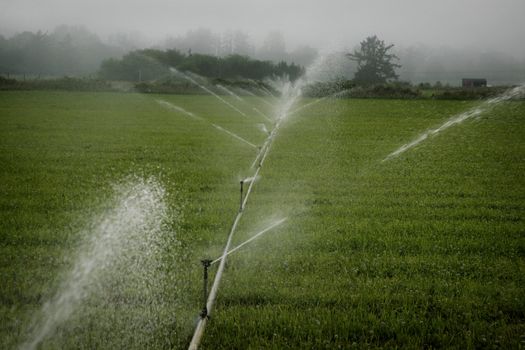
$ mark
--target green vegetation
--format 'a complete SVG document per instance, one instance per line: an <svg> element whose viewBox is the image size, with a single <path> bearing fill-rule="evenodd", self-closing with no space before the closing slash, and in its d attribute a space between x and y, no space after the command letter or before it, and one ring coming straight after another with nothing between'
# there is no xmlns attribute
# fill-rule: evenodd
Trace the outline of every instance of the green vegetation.
<svg viewBox="0 0 525 350"><path fill-rule="evenodd" d="M233 244L242 242L272 219L288 216L288 222L230 257L221 286L215 312L205 332L203 347L211 349L254 348L338 348L359 347L408 348L437 347L468 348L520 348L525 340L525 299L524 174L525 101L504 102L480 118L455 126L393 160L380 162L387 155L422 132L475 105L474 101L328 99L292 115L281 129L262 170ZM238 206L238 182L249 170L256 151L205 123L156 103L159 98L199 115L258 145L266 137L254 125L265 121L250 111L249 103L269 115L274 112L259 98L247 98L249 105L228 97L228 101L252 116L246 119L213 97L141 94L9 91L0 93L0 280L0 348L16 348L24 339L30 319L55 292L62 272L71 267L75 247L90 233L85 231L94 216L104 211L112 197L112 185L130 175L155 176L165 188L172 218L167 230L176 234L178 244L162 251L166 272L174 274L171 286L159 292L167 301L160 315L152 312L147 300L129 290L130 298L93 300L43 344L43 348L91 347L102 348L184 348L188 344L201 303L201 258L219 256ZM148 324L162 325L150 331Z"/></svg>
<svg viewBox="0 0 525 350"><path fill-rule="evenodd" d="M115 89L109 82L101 80L80 78L66 77L55 79L42 79L20 80L0 77L0 90L53 90L76 91L111 91Z"/></svg>
<svg viewBox="0 0 525 350"><path fill-rule="evenodd" d="M169 67L173 67L179 70L192 72L208 78L220 78L225 79L232 78L261 79L273 77L289 77L293 82L305 73L303 68L293 63L289 64L283 61L276 64L270 61L263 61L252 59L248 56L234 55L223 57L201 54L184 54L174 49L165 51L152 49L132 51L119 59L109 59L102 62L99 74L102 79L131 81L154 80L170 75Z"/></svg>
<svg viewBox="0 0 525 350"><path fill-rule="evenodd" d="M397 80L398 76L394 70L402 66L393 62L400 59L396 55L389 52L395 45L385 45L384 41L374 35L367 38L360 43L360 49L346 55L351 60L357 62L357 70L355 73L354 80L356 83L364 85L385 83L392 80Z"/></svg>
<svg viewBox="0 0 525 350"><path fill-rule="evenodd" d="M0 73L39 76L82 76L94 73L99 67L101 61L110 57L118 57L127 51L123 49L103 43L98 36L90 32L85 27L61 25L55 28L51 33L39 31L35 32L25 31L6 38L0 35Z"/></svg>
<svg viewBox="0 0 525 350"><path fill-rule="evenodd" d="M351 80L342 80L337 81L311 84L304 89L303 94L309 97L318 97L316 98L331 96L350 98L411 99L425 99L456 100L460 101L469 100L481 100L486 99L500 95L511 87L505 86L500 86L476 88L470 88L443 86L440 83L433 86L429 84L423 84L413 85L408 82L393 82L381 84L377 84L362 86Z"/></svg>

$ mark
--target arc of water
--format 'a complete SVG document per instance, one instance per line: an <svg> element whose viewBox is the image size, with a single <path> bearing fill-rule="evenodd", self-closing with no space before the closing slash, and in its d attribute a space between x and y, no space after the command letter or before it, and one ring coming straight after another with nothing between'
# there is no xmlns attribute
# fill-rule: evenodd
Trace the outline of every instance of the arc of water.
<svg viewBox="0 0 525 350"><path fill-rule="evenodd" d="M265 114L261 111L255 107L252 107L254 111L255 111L261 116L269 122L271 123L274 121L271 119Z"/></svg>
<svg viewBox="0 0 525 350"><path fill-rule="evenodd" d="M423 133L412 141L400 147L382 160L384 162L395 157L416 146L431 136L434 136L450 127L463 122L468 119L479 116L490 108L502 102L524 94L525 92L525 86L522 85L511 89L496 97L490 99L484 102L479 106L460 114L452 117L439 127L435 129L431 129Z"/></svg>
<svg viewBox="0 0 525 350"><path fill-rule="evenodd" d="M263 86L262 85L259 89L266 93L268 96L272 97L277 98L274 94L265 87Z"/></svg>
<svg viewBox="0 0 525 350"><path fill-rule="evenodd" d="M216 124L209 122L209 121L186 110L181 107L175 105L163 100L155 100L160 104L168 108L184 114L193 118L197 120L203 121L211 125L217 129L252 147L257 149L258 147L254 144L250 142L238 135Z"/></svg>
<svg viewBox="0 0 525 350"><path fill-rule="evenodd" d="M213 96L232 109L241 115L246 118L249 118L246 114L230 103L211 90L196 81L196 80L184 73L179 71L172 67L170 67L170 71L175 74L179 74L187 80L194 84L200 88Z"/></svg>
<svg viewBox="0 0 525 350"><path fill-rule="evenodd" d="M244 101L239 95L235 94L235 93L224 86L219 84L215 85L220 89L224 91L228 94L233 97L239 101L244 102Z"/></svg>
<svg viewBox="0 0 525 350"><path fill-rule="evenodd" d="M265 233L280 225L285 222L288 218L283 218L274 223L273 224L254 235L249 239L228 251L224 256L224 257L229 255L241 248L245 245L251 242L259 237ZM212 265L222 260L223 256L220 257L212 261L211 264Z"/></svg>
<svg viewBox="0 0 525 350"><path fill-rule="evenodd" d="M248 90L240 88L240 90L249 95L258 99L264 103L271 107L273 107L273 105L265 99L259 96ZM266 95L268 94L266 93L265 93ZM260 91L262 91L261 89Z"/></svg>
<svg viewBox="0 0 525 350"><path fill-rule="evenodd" d="M42 315L35 319L29 341L21 345L21 349L33 350L39 348L42 342L54 333L59 325L67 321L77 308L96 288L101 279L110 275L126 255L133 254L134 250L144 253L146 257L152 257L147 253L152 253L150 244L162 237L163 223L167 216L167 208L164 198L165 194L164 189L154 178L150 179L135 179L121 188L114 206L101 216L93 227L87 231L91 234L78 251L72 268L64 278L55 296L45 303L42 309Z"/></svg>
<svg viewBox="0 0 525 350"><path fill-rule="evenodd" d="M257 146L241 137L228 130L225 129L218 125L212 123L211 125L220 130L239 140L252 147L256 149L258 148Z"/></svg>
<svg viewBox="0 0 525 350"><path fill-rule="evenodd" d="M163 106L167 108L186 115L192 118L199 120L204 120L204 118L198 116L193 113L188 111L183 108L163 100L157 99L156 102Z"/></svg>
<svg viewBox="0 0 525 350"><path fill-rule="evenodd" d="M340 91L327 96L322 97L301 106L290 112L290 115L298 113L298 112L313 106L327 99L337 97L349 92L352 89L347 89Z"/></svg>
<svg viewBox="0 0 525 350"><path fill-rule="evenodd" d="M216 85L216 86L235 98L239 101L249 106L260 115L267 120L267 121L272 122L272 120L257 108L252 106L244 99L229 89L221 85ZM243 89L245 91L249 93L248 91ZM263 101L268 102L264 100L263 98ZM256 96L253 94L252 94L252 95Z"/></svg>

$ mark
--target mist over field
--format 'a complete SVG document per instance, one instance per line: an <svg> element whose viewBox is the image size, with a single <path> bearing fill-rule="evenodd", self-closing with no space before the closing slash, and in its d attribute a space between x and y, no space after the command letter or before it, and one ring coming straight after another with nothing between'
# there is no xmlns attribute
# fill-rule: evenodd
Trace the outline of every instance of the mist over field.
<svg viewBox="0 0 525 350"><path fill-rule="evenodd" d="M0 6L0 73L83 76L97 73L102 60L112 57L117 58L132 50L147 48L176 49L182 52L201 53L224 57L235 53L265 60L293 62L306 67L320 54L330 53L334 56L332 65L340 67L331 74L349 78L355 73L355 66L342 55L352 50L368 35L377 35L388 43L393 43L402 66L399 71L400 79L416 83L442 81L456 86L462 77L484 77L494 84L516 84L525 80L525 49L524 40L525 26L522 16L525 11L525 2L517 0L492 1L484 0L450 1L410 1L397 2L378 0L363 2L334 0L325 2L283 1L270 0L257 2L236 0L218 1L205 0L191 1L126 1L122 0L100 1L78 1L52 0L44 2L32 0L4 0ZM28 45L32 45L32 52L19 52ZM35 42L42 46L39 51Z"/></svg>
<svg viewBox="0 0 525 350"><path fill-rule="evenodd" d="M368 0L264 0L0 0L0 349L348 349L522 349L525 345L525 42L525 0Z"/></svg>

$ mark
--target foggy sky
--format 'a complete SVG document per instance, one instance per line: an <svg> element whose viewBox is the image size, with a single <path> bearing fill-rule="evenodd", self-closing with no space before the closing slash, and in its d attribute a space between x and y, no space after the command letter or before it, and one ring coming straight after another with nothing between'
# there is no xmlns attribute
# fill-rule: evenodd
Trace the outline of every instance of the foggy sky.
<svg viewBox="0 0 525 350"><path fill-rule="evenodd" d="M153 45L171 36L176 37L194 29L209 28L216 32L223 32L227 30L243 30L254 41L259 44L270 31L282 31L289 49L299 45L308 45L323 49L352 48L368 35L376 34L382 39L400 46L409 46L423 44L434 47L443 46L488 51L500 51L521 59L525 58L525 0L322 0L158 0L0 0L0 33L6 37L25 30L51 32L58 24L82 25L104 38L114 33L134 33Z"/></svg>

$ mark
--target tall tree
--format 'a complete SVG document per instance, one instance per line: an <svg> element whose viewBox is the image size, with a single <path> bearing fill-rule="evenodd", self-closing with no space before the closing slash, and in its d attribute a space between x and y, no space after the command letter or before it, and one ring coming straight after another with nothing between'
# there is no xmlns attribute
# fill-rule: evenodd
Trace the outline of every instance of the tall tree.
<svg viewBox="0 0 525 350"><path fill-rule="evenodd" d="M360 43L360 49L346 55L349 59L357 62L358 66L357 72L355 74L354 79L356 83L367 84L374 84L387 82L389 80L395 80L399 77L395 72L395 68L399 68L402 66L393 62L400 59L396 55L389 52L393 47L393 44L386 46L383 40L379 40L377 36L374 35L366 38L365 40Z"/></svg>

